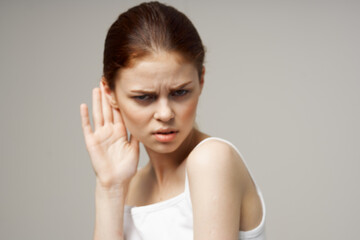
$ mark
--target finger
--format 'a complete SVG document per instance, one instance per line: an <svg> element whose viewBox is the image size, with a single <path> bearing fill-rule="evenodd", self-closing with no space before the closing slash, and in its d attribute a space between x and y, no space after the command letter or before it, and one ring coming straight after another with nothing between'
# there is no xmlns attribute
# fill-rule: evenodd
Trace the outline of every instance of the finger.
<svg viewBox="0 0 360 240"><path fill-rule="evenodd" d="M93 118L95 131L104 124L101 102L101 96L100 89L98 88L94 88L93 91Z"/></svg>
<svg viewBox="0 0 360 240"><path fill-rule="evenodd" d="M113 121L113 117L111 107L107 99L106 99L104 87L102 80L100 83L101 94L102 106L104 120L104 124L108 123L112 123Z"/></svg>
<svg viewBox="0 0 360 240"><path fill-rule="evenodd" d="M92 134L92 131L89 116L88 112L88 108L86 104L81 104L80 106L80 110L81 120L83 132L85 137L90 134Z"/></svg>

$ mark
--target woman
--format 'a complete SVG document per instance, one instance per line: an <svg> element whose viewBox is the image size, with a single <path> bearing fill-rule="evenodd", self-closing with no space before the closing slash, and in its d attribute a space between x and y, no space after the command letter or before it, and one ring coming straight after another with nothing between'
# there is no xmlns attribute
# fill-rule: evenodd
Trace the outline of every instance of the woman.
<svg viewBox="0 0 360 240"><path fill-rule="evenodd" d="M238 150L228 141L205 134L195 127L196 108L204 83L204 47L196 30L188 18L174 8L155 2L141 4L120 15L110 28L105 41L104 60L104 73L99 88L93 89L93 115L94 131L90 125L87 104L81 104L80 109L86 145L96 176L96 217L94 239L108 240L113 239L208 239L265 239L264 223L265 211L261 194L247 169ZM137 171L139 158L139 141L143 144L149 157L149 164Z"/></svg>

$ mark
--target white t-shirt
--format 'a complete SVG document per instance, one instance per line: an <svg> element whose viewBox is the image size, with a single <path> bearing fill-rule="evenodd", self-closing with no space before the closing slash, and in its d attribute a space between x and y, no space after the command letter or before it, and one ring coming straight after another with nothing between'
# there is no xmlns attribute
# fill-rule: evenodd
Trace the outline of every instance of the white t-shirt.
<svg viewBox="0 0 360 240"><path fill-rule="evenodd" d="M185 170L185 188L184 192L170 199L152 204L138 207L125 205L124 214L124 236L126 240L193 240L193 220L192 205L190 195L188 177ZM238 240L265 240L265 206L263 197L253 178L262 206L263 214L261 222L256 228L248 231L239 231ZM226 140L215 137L210 137L201 141L196 147L210 139L216 139L227 143L235 149L243 160L244 160L243 156L233 144ZM250 176L252 177L251 173L248 168Z"/></svg>

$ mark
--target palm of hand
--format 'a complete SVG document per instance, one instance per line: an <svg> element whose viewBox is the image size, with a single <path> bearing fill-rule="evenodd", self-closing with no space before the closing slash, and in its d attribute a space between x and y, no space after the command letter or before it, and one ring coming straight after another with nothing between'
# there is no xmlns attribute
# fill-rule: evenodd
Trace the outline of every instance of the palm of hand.
<svg viewBox="0 0 360 240"><path fill-rule="evenodd" d="M125 184L136 174L139 157L139 142L131 136L128 142L127 132L119 110L112 107L110 105L105 97L104 88L101 83L100 89L96 87L93 91L93 116L95 131L92 131L89 119L88 110L86 104L82 104L80 107L83 131L85 139L86 146L90 156L97 179L103 187L110 188Z"/></svg>

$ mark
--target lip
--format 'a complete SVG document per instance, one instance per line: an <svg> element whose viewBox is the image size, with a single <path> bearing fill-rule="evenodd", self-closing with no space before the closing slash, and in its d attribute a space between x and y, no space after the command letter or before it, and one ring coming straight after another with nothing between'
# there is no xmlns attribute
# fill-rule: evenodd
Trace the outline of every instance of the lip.
<svg viewBox="0 0 360 240"><path fill-rule="evenodd" d="M158 142L170 142L174 140L176 138L178 131L174 129L168 128L164 129L164 128L160 129L159 129L155 132L153 134Z"/></svg>
<svg viewBox="0 0 360 240"><path fill-rule="evenodd" d="M170 142L174 140L176 138L177 132L171 132L173 133L165 134L159 133L155 133L154 135L157 141L162 142Z"/></svg>
<svg viewBox="0 0 360 240"><path fill-rule="evenodd" d="M161 133L159 134L164 133L168 133L172 132L176 133L179 132L175 129L171 128L161 128L159 129L154 132L152 133L154 134L156 134Z"/></svg>

